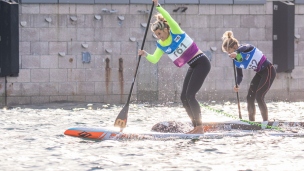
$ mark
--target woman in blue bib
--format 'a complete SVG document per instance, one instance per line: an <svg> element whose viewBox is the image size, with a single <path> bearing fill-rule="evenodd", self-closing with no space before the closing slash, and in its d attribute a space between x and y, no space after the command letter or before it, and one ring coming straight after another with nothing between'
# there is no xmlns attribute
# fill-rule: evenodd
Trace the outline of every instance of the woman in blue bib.
<svg viewBox="0 0 304 171"><path fill-rule="evenodd" d="M270 88L276 76L276 71L272 64L259 49L254 46L250 44L240 45L237 39L233 35L233 31L227 31L223 34L222 41L223 39L222 50L230 55L228 56L233 59L236 67L237 67L237 85L240 85L243 77L242 69L251 69L257 72L256 73L251 82L249 88L247 96L247 107L250 121L255 121L255 116L256 112L255 105L255 100L257 101L263 120L264 121L268 121L268 111L267 106L264 100L266 94ZM235 86L234 89L237 92L239 88Z"/></svg>
<svg viewBox="0 0 304 171"><path fill-rule="evenodd" d="M168 56L177 67L181 67L186 64L190 65L189 66L183 85L181 96L181 100L185 109L193 124L194 128L189 133L197 134L204 133L204 128L202 124L201 113L200 105L199 104L195 97L202 85L211 68L210 62L203 52L199 49L194 41L181 29L179 25L170 15L165 9L161 7L157 0L152 0L160 14L156 14L156 22L152 24L151 28L152 30L159 40L157 42L157 47L154 54L150 54L143 50L138 50L138 55L145 56L147 60L154 64L158 62L165 52Z"/></svg>

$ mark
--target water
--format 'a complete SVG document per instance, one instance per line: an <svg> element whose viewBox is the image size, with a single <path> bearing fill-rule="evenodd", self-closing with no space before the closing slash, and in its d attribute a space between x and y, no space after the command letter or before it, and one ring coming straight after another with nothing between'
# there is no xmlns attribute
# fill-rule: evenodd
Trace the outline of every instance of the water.
<svg viewBox="0 0 304 171"><path fill-rule="evenodd" d="M167 139L157 140L153 139L141 140L121 140L91 141L62 135L67 128L79 126L84 127L102 127L113 126L115 118L121 110L122 106L99 104L93 104L93 110L86 109L88 104L74 103L54 103L50 104L15 106L8 110L0 110L0 130L2 135L0 139L0 167L2 171L43 170L65 171L122 170L141 170L146 171L165 170L180 171L189 170L193 171L200 170L204 171L215 170L229 170L233 171L240 170L303 170L304 152L304 137L287 137L267 136L263 131L253 136L235 137L226 137L211 139L188 140L182 139ZM181 105L161 105L151 106L144 104L130 104L128 127L148 131L158 122L171 120L188 121L188 117ZM286 121L304 121L303 107L304 102L268 102L270 114L268 118ZM222 110L238 117L237 105L229 102L222 104L216 102L208 104L213 108ZM231 119L202 107L204 121L226 121ZM243 118L247 119L245 103L241 103ZM256 119L261 122L261 117L258 112ZM303 133L301 128L292 128Z"/></svg>

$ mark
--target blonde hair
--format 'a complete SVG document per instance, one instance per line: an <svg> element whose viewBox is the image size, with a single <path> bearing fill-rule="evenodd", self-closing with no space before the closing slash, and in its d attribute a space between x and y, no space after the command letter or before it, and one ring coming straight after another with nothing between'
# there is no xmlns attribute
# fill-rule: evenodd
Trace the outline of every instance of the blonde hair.
<svg viewBox="0 0 304 171"><path fill-rule="evenodd" d="M233 32L231 31L227 31L223 34L222 39L223 43L222 44L222 51L225 52L230 48L232 48L236 45L240 46L239 45L239 43L237 39L235 37L234 39Z"/></svg>
<svg viewBox="0 0 304 171"><path fill-rule="evenodd" d="M164 30L165 28L169 29L170 28L167 22L164 17L160 14L156 14L154 17L156 18L156 21L152 24L151 29L153 32L157 30L157 29Z"/></svg>

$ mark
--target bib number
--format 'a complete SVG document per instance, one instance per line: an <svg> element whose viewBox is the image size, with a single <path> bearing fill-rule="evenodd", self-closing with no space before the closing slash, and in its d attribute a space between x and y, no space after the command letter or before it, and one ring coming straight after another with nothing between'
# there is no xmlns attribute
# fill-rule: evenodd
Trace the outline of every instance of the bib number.
<svg viewBox="0 0 304 171"><path fill-rule="evenodd" d="M253 70L257 69L258 63L254 58L250 63L248 67L250 69L255 69Z"/></svg>
<svg viewBox="0 0 304 171"><path fill-rule="evenodd" d="M188 47L183 43L181 43L178 48L174 51L174 55L177 57L178 57L182 54L184 53L184 52Z"/></svg>

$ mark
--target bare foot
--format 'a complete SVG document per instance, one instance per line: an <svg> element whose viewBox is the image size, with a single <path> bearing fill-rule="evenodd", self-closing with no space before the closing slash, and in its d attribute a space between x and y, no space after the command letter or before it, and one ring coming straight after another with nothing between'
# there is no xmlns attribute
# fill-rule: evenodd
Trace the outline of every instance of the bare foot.
<svg viewBox="0 0 304 171"><path fill-rule="evenodd" d="M196 129L196 126L194 129L186 133L187 134L192 134L192 131L193 133Z"/></svg>
<svg viewBox="0 0 304 171"><path fill-rule="evenodd" d="M197 126L191 131L187 133L189 134L202 134L210 130L210 128L211 127L207 126L199 125L201 126Z"/></svg>
<svg viewBox="0 0 304 171"><path fill-rule="evenodd" d="M193 134L202 134L206 131L203 130L205 130L204 126L199 126L195 127L195 129L190 133Z"/></svg>
<svg viewBox="0 0 304 171"><path fill-rule="evenodd" d="M204 125L206 126L200 125L202 126L197 126L192 130L186 133L189 134L202 134L206 132L208 132L212 130L212 126Z"/></svg>

